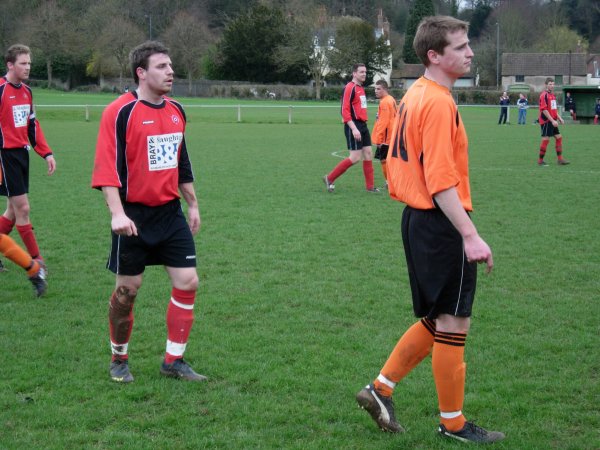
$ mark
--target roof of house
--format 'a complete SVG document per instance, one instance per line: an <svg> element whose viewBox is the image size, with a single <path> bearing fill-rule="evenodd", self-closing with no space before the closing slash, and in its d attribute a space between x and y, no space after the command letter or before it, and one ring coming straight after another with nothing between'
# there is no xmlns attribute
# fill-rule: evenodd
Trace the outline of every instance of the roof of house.
<svg viewBox="0 0 600 450"><path fill-rule="evenodd" d="M582 53L502 53L502 76L509 76L514 75L537 76L569 75L578 76L584 76L588 73L586 62L586 54Z"/></svg>

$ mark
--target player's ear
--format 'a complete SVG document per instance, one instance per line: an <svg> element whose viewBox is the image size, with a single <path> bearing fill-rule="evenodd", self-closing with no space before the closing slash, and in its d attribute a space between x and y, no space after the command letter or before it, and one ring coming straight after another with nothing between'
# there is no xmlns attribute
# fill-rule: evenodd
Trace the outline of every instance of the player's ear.
<svg viewBox="0 0 600 450"><path fill-rule="evenodd" d="M141 67L137 67L136 69L136 73L139 79L143 79L146 71L145 69Z"/></svg>
<svg viewBox="0 0 600 450"><path fill-rule="evenodd" d="M436 64L438 63L438 53L431 49L427 51L427 56L431 64Z"/></svg>

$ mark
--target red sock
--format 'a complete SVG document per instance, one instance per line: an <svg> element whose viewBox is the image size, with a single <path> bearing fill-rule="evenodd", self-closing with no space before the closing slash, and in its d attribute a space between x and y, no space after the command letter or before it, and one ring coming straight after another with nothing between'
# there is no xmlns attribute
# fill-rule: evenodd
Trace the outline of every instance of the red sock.
<svg viewBox="0 0 600 450"><path fill-rule="evenodd" d="M353 165L352 160L351 162L350 158L346 158L337 164L330 174L327 176L330 183L332 183L347 170Z"/></svg>
<svg viewBox="0 0 600 450"><path fill-rule="evenodd" d="M16 225L17 230L31 257L35 259L41 259L39 249L33 229L31 223L24 225Z"/></svg>
<svg viewBox="0 0 600 450"><path fill-rule="evenodd" d="M6 218L5 216L1 215L0 218L0 233L3 234L10 234L15 224L15 221L12 221Z"/></svg>
<svg viewBox="0 0 600 450"><path fill-rule="evenodd" d="M363 163L363 171L365 179L366 189L370 190L374 188L374 176L373 165L371 160L364 160Z"/></svg>
<svg viewBox="0 0 600 450"><path fill-rule="evenodd" d="M539 157L538 162L542 162L544 158L549 141L550 140L542 140L540 144Z"/></svg>
<svg viewBox="0 0 600 450"><path fill-rule="evenodd" d="M195 299L196 291L186 291L173 288L166 316L168 336L165 358L165 363L170 364L177 359L182 358L185 350L194 319L194 315L193 311Z"/></svg>
<svg viewBox="0 0 600 450"><path fill-rule="evenodd" d="M133 310L136 294L123 287L119 287L113 293L110 299L109 306L109 327L112 355L112 360L119 359L124 360L128 360L128 344L132 331L134 319Z"/></svg>
<svg viewBox="0 0 600 450"><path fill-rule="evenodd" d="M559 161L563 159L562 154L562 136L561 138L557 138L555 144L556 153Z"/></svg>

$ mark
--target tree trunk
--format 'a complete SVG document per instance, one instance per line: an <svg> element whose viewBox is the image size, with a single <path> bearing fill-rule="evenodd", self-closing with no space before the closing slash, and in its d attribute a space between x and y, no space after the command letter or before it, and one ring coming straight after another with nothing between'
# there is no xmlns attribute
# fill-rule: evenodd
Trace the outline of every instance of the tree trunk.
<svg viewBox="0 0 600 450"><path fill-rule="evenodd" d="M52 84L52 62L50 58L48 59L47 60L47 78L48 88L51 88Z"/></svg>
<svg viewBox="0 0 600 450"><path fill-rule="evenodd" d="M315 74L314 80L315 82L315 96L316 100L320 100L321 98L321 90L322 78L320 74Z"/></svg>

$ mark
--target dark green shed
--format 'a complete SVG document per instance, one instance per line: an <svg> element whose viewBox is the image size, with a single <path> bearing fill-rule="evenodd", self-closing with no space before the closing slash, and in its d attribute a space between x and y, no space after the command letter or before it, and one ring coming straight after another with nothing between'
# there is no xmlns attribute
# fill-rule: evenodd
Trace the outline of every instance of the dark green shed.
<svg viewBox="0 0 600 450"><path fill-rule="evenodd" d="M566 97L566 92L570 92L571 97L574 99L577 110L577 120L586 123L592 123L594 115L596 100L600 98L600 86L586 86L579 85L575 86L562 86L563 96L563 105Z"/></svg>

